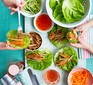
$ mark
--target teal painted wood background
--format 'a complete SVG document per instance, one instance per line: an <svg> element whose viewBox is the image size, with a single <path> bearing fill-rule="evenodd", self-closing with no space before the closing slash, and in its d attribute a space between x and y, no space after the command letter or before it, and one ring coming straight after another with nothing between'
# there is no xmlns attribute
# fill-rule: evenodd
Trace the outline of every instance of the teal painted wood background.
<svg viewBox="0 0 93 85"><path fill-rule="evenodd" d="M90 1L92 1L92 5L91 14L93 14L93 0Z"/></svg>
<svg viewBox="0 0 93 85"><path fill-rule="evenodd" d="M0 0L0 42L5 42L6 40L6 34L9 30L13 29L17 29L18 25L17 13L15 13L15 14L11 16L10 13L11 12L8 8L3 5L2 0ZM19 60L23 61L23 50L10 51L6 50L8 51L4 50L6 51L1 50L3 51L0 50L0 78L5 74L6 74L8 66L9 66L10 62L17 61L21 61ZM23 27L23 18L21 15L21 21Z"/></svg>

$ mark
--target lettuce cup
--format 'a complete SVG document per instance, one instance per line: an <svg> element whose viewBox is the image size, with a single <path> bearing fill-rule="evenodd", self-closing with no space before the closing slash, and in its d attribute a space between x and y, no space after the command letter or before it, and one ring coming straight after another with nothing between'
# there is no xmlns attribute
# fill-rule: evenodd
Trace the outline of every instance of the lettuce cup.
<svg viewBox="0 0 93 85"><path fill-rule="evenodd" d="M54 61L55 65L62 69L63 70L67 71L71 71L75 65L76 66L78 63L78 57L76 52L72 47L68 46L66 47L64 47L57 52L54 57Z"/></svg>
<svg viewBox="0 0 93 85"><path fill-rule="evenodd" d="M36 70L43 70L49 67L52 63L52 52L50 50L46 49L36 49L38 50L31 51L27 51L26 54L27 65L30 67L31 67Z"/></svg>
<svg viewBox="0 0 93 85"><path fill-rule="evenodd" d="M18 49L23 49L27 48L30 44L30 39L28 35L29 34L20 33L19 34L17 30L10 30L7 34L7 42L10 46L15 48Z"/></svg>
<svg viewBox="0 0 93 85"><path fill-rule="evenodd" d="M57 47L58 48L60 48L68 44L68 38L67 40L66 35L69 31L69 29L67 28L61 27L56 24L55 24L50 32L48 32L48 37L51 43Z"/></svg>
<svg viewBox="0 0 93 85"><path fill-rule="evenodd" d="M66 36L69 42L74 43L78 43L78 41L77 36L78 38L77 32L73 29L69 32L68 32Z"/></svg>

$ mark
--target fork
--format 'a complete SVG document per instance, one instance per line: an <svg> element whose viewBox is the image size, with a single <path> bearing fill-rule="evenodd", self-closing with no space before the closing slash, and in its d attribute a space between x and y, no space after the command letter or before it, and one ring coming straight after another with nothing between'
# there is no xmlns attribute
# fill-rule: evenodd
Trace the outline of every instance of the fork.
<svg viewBox="0 0 93 85"><path fill-rule="evenodd" d="M22 32L22 28L20 18L20 11L18 6L18 33ZM20 4L20 0L16 0L19 2Z"/></svg>

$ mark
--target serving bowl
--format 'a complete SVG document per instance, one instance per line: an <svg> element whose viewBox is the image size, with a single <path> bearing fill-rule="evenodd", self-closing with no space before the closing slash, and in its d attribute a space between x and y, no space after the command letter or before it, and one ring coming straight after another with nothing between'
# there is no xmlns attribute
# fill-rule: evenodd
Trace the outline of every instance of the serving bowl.
<svg viewBox="0 0 93 85"><path fill-rule="evenodd" d="M43 33L48 32L53 28L54 24L50 18L47 13L42 13L40 14L34 18L34 26L36 29L38 31Z"/></svg>
<svg viewBox="0 0 93 85"><path fill-rule="evenodd" d="M60 79L60 75L56 70L52 69L48 70L44 73L45 82L48 84L46 85L57 85Z"/></svg>
<svg viewBox="0 0 93 85"><path fill-rule="evenodd" d="M28 33L30 38L30 44L27 48L28 51L37 50L39 47L40 49L40 47L42 44L42 38L39 33L32 31Z"/></svg>
<svg viewBox="0 0 93 85"><path fill-rule="evenodd" d="M72 28L78 26L84 22L88 17L90 13L91 9L91 2L92 4L91 0L82 0L84 1L84 5L85 13L83 17L84 18L82 18L78 21L71 23L64 23L57 20L53 17L52 9L51 9L49 4L50 0L46 0L46 9L49 16L52 20L53 21L58 25L63 27Z"/></svg>
<svg viewBox="0 0 93 85"><path fill-rule="evenodd" d="M73 85L71 84L73 73L76 78L76 75L74 73L79 72L80 75L80 72L82 72L84 74L86 71L88 75L87 80L89 80L85 83L88 83L86 85L92 85L93 83L93 77L91 73L85 68L75 68L69 73L68 78L67 82L68 80L68 85ZM86 84L83 84L81 85L85 85ZM80 76L79 79L81 78ZM83 80L82 78L81 80ZM84 77L84 76L83 75L83 77ZM77 79L78 79L78 78L77 77ZM80 81L80 83L81 83L81 82ZM78 76L79 76L79 75L78 75Z"/></svg>
<svg viewBox="0 0 93 85"><path fill-rule="evenodd" d="M34 14L27 12L26 11L22 9L21 11L20 9L20 12L23 16L31 18L32 17L34 17L38 15L42 12L43 8L43 1L41 0L41 4L40 11L35 14Z"/></svg>

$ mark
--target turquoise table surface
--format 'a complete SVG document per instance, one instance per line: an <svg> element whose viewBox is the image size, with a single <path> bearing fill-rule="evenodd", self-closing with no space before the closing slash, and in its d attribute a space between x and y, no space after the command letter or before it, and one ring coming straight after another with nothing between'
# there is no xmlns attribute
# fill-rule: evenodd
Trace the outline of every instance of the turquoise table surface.
<svg viewBox="0 0 93 85"><path fill-rule="evenodd" d="M93 0L90 1L92 1L92 5L91 14L93 14Z"/></svg>
<svg viewBox="0 0 93 85"><path fill-rule="evenodd" d="M6 34L9 30L13 29L17 29L18 25L17 13L11 16L10 13L11 12L8 8L3 5L2 0L0 0L0 42L5 42L6 40ZM5 74L6 74L8 67L10 63L10 62L17 61L23 61L23 50L18 50L14 51L10 50L4 50L6 51L2 50L2 52L0 49L0 78ZM22 27L23 25L23 17L21 17Z"/></svg>

